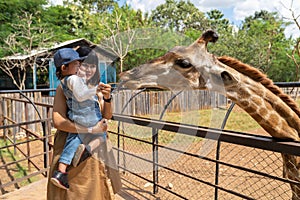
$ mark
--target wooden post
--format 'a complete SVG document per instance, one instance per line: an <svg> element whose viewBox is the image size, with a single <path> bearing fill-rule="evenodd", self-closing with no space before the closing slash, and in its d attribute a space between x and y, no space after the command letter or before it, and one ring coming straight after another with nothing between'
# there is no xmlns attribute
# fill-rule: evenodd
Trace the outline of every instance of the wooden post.
<svg viewBox="0 0 300 200"><path fill-rule="evenodd" d="M4 119L3 116L4 102L3 98L1 96L0 98L2 103L0 107L0 126L4 125L3 124Z"/></svg>
<svg viewBox="0 0 300 200"><path fill-rule="evenodd" d="M7 117L7 109L6 105L8 103L6 103L7 101L2 98L2 118L3 122L2 120L2 125L7 125L7 119L4 117ZM3 131L3 138L5 142L6 140L7 134L7 130L6 127Z"/></svg>
<svg viewBox="0 0 300 200"><path fill-rule="evenodd" d="M29 138L30 140L29 134L27 130L28 129L28 125L24 126L26 127L26 138L27 144L26 142L27 148L27 157L29 158L30 156L30 145ZM26 122L29 121L28 110L28 108L27 103L24 103L24 105L25 113L24 111L25 116L25 120ZM31 167L29 159L28 160L27 158L28 170L31 171Z"/></svg>

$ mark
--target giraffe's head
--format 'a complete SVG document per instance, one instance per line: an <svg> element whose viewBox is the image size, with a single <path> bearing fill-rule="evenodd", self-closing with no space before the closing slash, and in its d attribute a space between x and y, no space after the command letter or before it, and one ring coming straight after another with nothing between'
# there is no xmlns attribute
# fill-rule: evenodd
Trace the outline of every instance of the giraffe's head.
<svg viewBox="0 0 300 200"><path fill-rule="evenodd" d="M223 64L213 55L207 52L207 46L208 42L216 42L219 36L213 31L210 30L205 32L202 36L193 43L187 47L179 46L175 47L164 55L149 62L133 69L120 74L122 83L126 87L132 89L150 88L169 89L179 90L184 89L211 89L217 91L222 91L226 88L236 83L236 78L232 74L228 72L226 65Z"/></svg>

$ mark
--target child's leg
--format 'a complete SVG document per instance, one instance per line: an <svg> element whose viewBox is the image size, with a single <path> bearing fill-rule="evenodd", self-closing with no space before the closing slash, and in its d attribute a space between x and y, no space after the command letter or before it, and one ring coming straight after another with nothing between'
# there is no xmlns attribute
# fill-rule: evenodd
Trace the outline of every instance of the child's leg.
<svg viewBox="0 0 300 200"><path fill-rule="evenodd" d="M67 168L70 164L78 146L80 145L81 141L78 135L79 134L75 134L69 133L62 153L60 158L58 162L59 162L58 166L58 170L56 170L52 176L51 181L54 185L63 189L67 189L69 188L67 172Z"/></svg>
<svg viewBox="0 0 300 200"><path fill-rule="evenodd" d="M60 162L59 162L58 166L58 170L63 173L66 173L67 169L68 166L70 166L64 163Z"/></svg>
<svg viewBox="0 0 300 200"><path fill-rule="evenodd" d="M59 160L59 168L61 167L62 170L66 170L66 167L71 164L72 160L77 149L80 144L82 143L78 135L78 134L69 133L67 138L66 141L63 151ZM64 172L66 171L61 171Z"/></svg>

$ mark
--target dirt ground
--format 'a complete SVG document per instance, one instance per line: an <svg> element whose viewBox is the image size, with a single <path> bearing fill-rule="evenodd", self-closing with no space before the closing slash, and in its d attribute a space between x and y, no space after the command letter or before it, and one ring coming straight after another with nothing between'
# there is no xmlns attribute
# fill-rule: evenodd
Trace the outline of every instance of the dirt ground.
<svg viewBox="0 0 300 200"><path fill-rule="evenodd" d="M260 180L252 175L241 174L226 168L221 169L220 186L227 186L238 191L243 190L250 194L256 192L254 196L260 197L256 199L290 199L290 190L288 185L278 187L277 183L271 183L264 180ZM159 175L159 184L172 191L181 194L189 199L213 199L214 192L211 187L204 186L198 182L194 182L179 175L173 178L167 170L161 169ZM162 188L159 188L159 192L155 195L152 194L153 186L146 181L128 173L122 175L123 189L119 194L115 196L115 200L124 199L128 200L143 199L183 199L173 195ZM262 157L261 152L245 150L245 147L235 146L229 146L229 144L224 144L222 149L230 149L225 153L224 158L228 157L230 163L238 163L242 166L247 167L255 166L264 171L268 161L259 163L253 163L252 158L266 160L271 159L271 164L277 166L276 172L271 171L266 173L281 173L282 161L272 154L263 153L265 157ZM18 184L14 184L1 190L0 199L21 200L41 200L46 199L46 193L47 179L40 175L31 183L24 186ZM187 173L194 177L213 183L214 179L214 172L211 165L205 161L196 162L190 158L186 157L181 157L176 163L172 163L169 167ZM0 180L2 185L12 179L11 175L19 169L12 166L8 168L0 168L0 172L1 176ZM41 143L37 142L31 145L31 153L43 151ZM220 192L220 199L243 199L229 196L225 193ZM284 193L284 197L280 194L276 197L267 195L272 192L276 190L280 193ZM42 167L43 163L43 157L36 157L35 162ZM257 134L269 135L261 129L250 131ZM188 152L198 152L199 146L193 145ZM151 173L145 173L140 175L150 180L153 178ZM9 163L1 158L0 166L4 163ZM25 151L27 147L25 143L21 148ZM233 155L233 150L240 153ZM173 185L170 189L170 183Z"/></svg>

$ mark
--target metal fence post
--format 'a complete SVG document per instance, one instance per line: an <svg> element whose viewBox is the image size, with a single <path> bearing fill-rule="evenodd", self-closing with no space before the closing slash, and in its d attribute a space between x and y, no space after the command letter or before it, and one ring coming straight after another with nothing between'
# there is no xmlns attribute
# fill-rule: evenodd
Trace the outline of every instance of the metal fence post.
<svg viewBox="0 0 300 200"><path fill-rule="evenodd" d="M158 179L158 165L157 167L158 159L158 130L156 128L152 128L152 146L153 162L153 194L156 194L158 191L158 185L157 187Z"/></svg>
<svg viewBox="0 0 300 200"><path fill-rule="evenodd" d="M218 162L220 158L220 149L221 144L220 140L217 141L216 156L216 165L215 182L216 187L219 183L219 162ZM235 104L235 103L232 102L228 110L227 111L222 123L221 128L222 131L225 128L227 121L228 118ZM215 200L219 199L218 198L218 189L219 188L215 187Z"/></svg>
<svg viewBox="0 0 300 200"><path fill-rule="evenodd" d="M120 150L119 152L120 146L120 121L118 122L117 133L118 133L117 140L118 151L117 152L117 164L119 167L120 163ZM123 113L129 104L135 97L147 89L145 88L141 90L131 96L130 98L123 107L120 114L124 114ZM123 160L124 168L126 168L126 165L124 153L123 154ZM123 142L123 148L124 146L123 150L125 150L125 143L124 145L125 141L124 139Z"/></svg>
<svg viewBox="0 0 300 200"><path fill-rule="evenodd" d="M158 129L154 128L152 128L152 136L153 154L153 194L156 194L158 191L158 185L157 187L158 179L158 167L156 163L158 163ZM162 119L168 107L171 103L182 91L179 91L179 92L173 95L164 106L164 108L161 113L159 119L159 120L163 120Z"/></svg>
<svg viewBox="0 0 300 200"><path fill-rule="evenodd" d="M44 167L45 169L48 168L49 164L49 156L48 158L49 151L48 140L48 136L46 132L46 122L44 121L40 122L42 123L43 135L43 142L44 158ZM45 173L45 176L47 176L47 170Z"/></svg>
<svg viewBox="0 0 300 200"><path fill-rule="evenodd" d="M46 128L48 134L47 135L48 140L48 144L51 144L51 146L53 141L52 138L51 121L49 121L51 120L47 121L46 126L47 126L47 130ZM52 150L50 145L48 145L48 149L49 153L47 153L48 155L49 161L48 159L48 164L52 162L53 151ZM50 119L51 118L53 117L50 115L50 109L48 106L46 110L47 113L46 117ZM51 137L49 137L50 135Z"/></svg>

